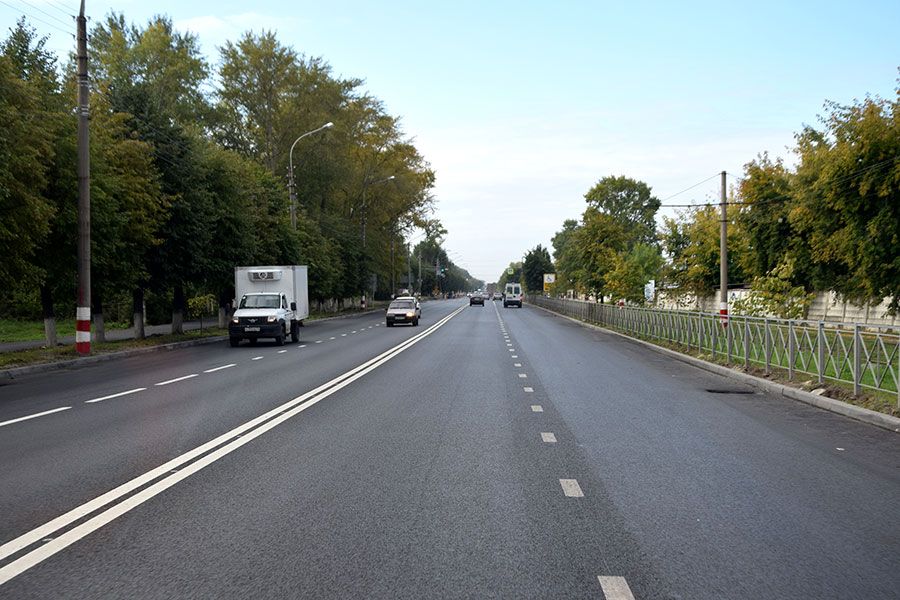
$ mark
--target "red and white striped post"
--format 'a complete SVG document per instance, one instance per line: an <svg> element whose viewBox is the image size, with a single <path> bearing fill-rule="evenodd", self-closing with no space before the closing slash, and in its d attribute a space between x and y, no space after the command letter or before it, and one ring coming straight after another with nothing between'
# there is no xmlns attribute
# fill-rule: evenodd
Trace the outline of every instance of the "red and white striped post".
<svg viewBox="0 0 900 600"><path fill-rule="evenodd" d="M80 355L85 355L90 354L91 348L91 307L77 306L75 339L76 347L76 352Z"/></svg>

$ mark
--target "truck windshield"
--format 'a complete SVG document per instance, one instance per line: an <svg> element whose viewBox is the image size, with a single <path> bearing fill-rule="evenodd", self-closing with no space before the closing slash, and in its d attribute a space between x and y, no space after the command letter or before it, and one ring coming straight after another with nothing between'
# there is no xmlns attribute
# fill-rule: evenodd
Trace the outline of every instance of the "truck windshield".
<svg viewBox="0 0 900 600"><path fill-rule="evenodd" d="M280 308L280 296L277 294L261 294L259 295L247 295L243 296L240 302L239 308Z"/></svg>

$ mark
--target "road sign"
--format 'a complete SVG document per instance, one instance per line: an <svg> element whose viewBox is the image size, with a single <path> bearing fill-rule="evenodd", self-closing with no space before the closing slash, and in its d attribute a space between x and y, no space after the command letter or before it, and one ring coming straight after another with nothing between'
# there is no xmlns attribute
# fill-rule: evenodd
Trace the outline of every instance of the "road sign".
<svg viewBox="0 0 900 600"><path fill-rule="evenodd" d="M544 292L549 292L551 284L555 283L556 275L555 273L543 274L543 288Z"/></svg>
<svg viewBox="0 0 900 600"><path fill-rule="evenodd" d="M510 266L507 270L507 275L508 275L512 276L514 273L514 269L511 267Z"/></svg>

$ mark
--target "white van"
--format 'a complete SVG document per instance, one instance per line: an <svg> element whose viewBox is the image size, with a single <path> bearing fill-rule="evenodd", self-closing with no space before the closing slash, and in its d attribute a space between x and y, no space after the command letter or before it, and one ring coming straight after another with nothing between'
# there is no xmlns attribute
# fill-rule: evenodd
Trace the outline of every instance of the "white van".
<svg viewBox="0 0 900 600"><path fill-rule="evenodd" d="M522 307L522 292L521 285L516 282L506 283L503 302L503 306L507 307L515 305L520 308Z"/></svg>

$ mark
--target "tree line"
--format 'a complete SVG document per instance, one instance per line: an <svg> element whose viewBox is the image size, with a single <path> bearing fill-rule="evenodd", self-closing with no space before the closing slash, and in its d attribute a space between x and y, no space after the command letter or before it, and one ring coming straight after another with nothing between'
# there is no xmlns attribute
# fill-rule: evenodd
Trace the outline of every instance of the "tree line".
<svg viewBox="0 0 900 600"><path fill-rule="evenodd" d="M309 57L280 42L274 32L248 32L219 48L215 66L201 54L197 36L176 31L170 18L159 16L140 26L127 22L123 14L112 13L92 28L89 37L91 100L92 301L95 325L102 332L104 305L129 302L138 322L146 305L152 320L179 323L189 297L212 293L222 307L233 298L233 266L253 264L309 264L310 301L322 303L368 294L386 298L409 271L404 237L419 227L427 232L417 251L431 266L444 230L432 219L434 172L384 104L363 90L363 80L336 76L323 58ZM0 45L0 192L0 277L5 282L0 295L1 314L24 318L74 312L77 215L75 65L72 55L61 63L23 17ZM289 151L298 137L329 122L334 125L295 144L292 161L297 201L297 224L291 226L288 189Z"/></svg>
<svg viewBox="0 0 900 600"><path fill-rule="evenodd" d="M732 308L747 314L773 314L786 317L805 316L815 292L832 290L849 302L876 305L889 298L889 311L896 315L900 304L900 101L869 97L846 105L828 102L817 126L804 126L795 136L795 168L764 153L747 163L738 183L729 189L726 208L729 282L748 285L755 292ZM553 258L539 245L529 251L522 262L509 265L530 291L542 290L542 273L557 273L553 293L571 291L598 299L644 304L644 285L652 279L670 294L697 297L712 294L719 284L720 208L717 203L702 204L656 222L661 203L644 182L625 177L602 177L585 195L586 207L580 219L567 219L552 238Z"/></svg>

